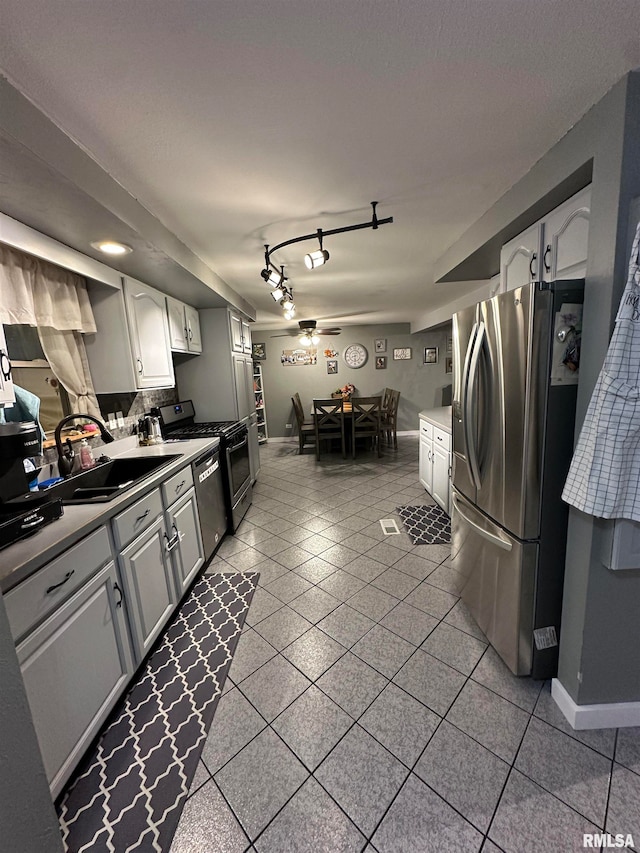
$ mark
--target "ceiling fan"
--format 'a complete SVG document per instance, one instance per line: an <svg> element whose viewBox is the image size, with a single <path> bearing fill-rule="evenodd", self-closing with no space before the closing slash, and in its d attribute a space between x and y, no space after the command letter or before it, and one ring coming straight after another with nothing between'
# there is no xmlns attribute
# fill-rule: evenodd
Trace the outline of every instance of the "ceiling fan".
<svg viewBox="0 0 640 853"><path fill-rule="evenodd" d="M317 329L317 321L313 320L302 320L298 322L299 330L292 330L280 335L271 335L272 338L292 336L290 337L298 337L301 343L307 346L318 343L318 336L325 336L338 335L342 332L340 327L321 328Z"/></svg>

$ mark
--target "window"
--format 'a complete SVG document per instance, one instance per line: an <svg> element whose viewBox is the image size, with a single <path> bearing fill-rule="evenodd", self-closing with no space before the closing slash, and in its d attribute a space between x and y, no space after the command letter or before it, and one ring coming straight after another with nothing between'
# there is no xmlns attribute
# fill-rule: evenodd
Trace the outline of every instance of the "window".
<svg viewBox="0 0 640 853"><path fill-rule="evenodd" d="M55 377L44 355L36 328L28 325L6 325L4 328L8 353L12 363L12 377L14 383L28 390L40 398L40 422L45 432L52 432L60 420L71 411L66 391Z"/></svg>

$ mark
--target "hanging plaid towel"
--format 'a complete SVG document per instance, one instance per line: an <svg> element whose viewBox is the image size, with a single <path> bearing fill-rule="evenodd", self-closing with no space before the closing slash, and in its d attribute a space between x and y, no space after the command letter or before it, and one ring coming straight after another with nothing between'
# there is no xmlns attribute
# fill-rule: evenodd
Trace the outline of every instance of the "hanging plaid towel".
<svg viewBox="0 0 640 853"><path fill-rule="evenodd" d="M616 319L616 323L605 361L593 393L572 461L562 496L566 502L591 515L606 518L626 518L640 522L640 226L638 224L632 250L628 278Z"/></svg>

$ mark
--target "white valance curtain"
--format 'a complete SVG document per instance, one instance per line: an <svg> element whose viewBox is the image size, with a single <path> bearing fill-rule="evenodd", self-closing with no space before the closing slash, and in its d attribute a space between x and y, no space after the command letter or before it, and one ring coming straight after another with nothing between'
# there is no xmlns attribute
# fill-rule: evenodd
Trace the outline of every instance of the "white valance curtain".
<svg viewBox="0 0 640 853"><path fill-rule="evenodd" d="M97 332L85 281L81 276L0 244L0 322L10 325L22 324L36 327L44 353L54 374L66 390L73 410L100 418L100 413L91 378L82 334Z"/></svg>

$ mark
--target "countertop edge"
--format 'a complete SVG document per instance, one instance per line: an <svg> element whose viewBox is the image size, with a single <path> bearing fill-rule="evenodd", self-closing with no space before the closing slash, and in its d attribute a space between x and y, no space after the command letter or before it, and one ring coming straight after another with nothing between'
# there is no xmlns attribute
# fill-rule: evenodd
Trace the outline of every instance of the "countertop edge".
<svg viewBox="0 0 640 853"><path fill-rule="evenodd" d="M179 458L151 474L135 487L113 501L97 504L64 506L64 515L33 535L11 545L0 551L0 592L6 593L35 573L47 563L100 527L108 523L110 519L151 491L178 471L190 464L202 453L219 445L219 439L207 438L176 442L170 442L148 447L129 447L111 455L113 459L140 456L160 456L180 454Z"/></svg>
<svg viewBox="0 0 640 853"><path fill-rule="evenodd" d="M419 418L425 420L433 425L443 429L450 434L452 433L452 406L443 407L425 410L419 412Z"/></svg>

